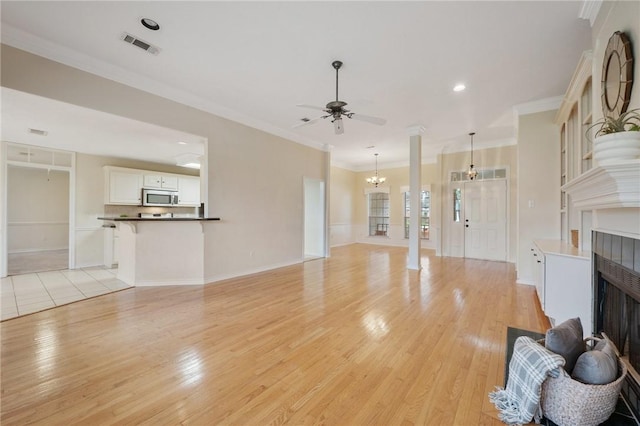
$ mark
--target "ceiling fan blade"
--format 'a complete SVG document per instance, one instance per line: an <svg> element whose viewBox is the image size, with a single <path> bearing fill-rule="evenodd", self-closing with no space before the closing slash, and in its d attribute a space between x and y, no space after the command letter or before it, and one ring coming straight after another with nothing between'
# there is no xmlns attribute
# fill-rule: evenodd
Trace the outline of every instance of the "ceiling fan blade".
<svg viewBox="0 0 640 426"><path fill-rule="evenodd" d="M370 116L354 113L349 113L348 117L354 119L367 122L378 125L383 125L385 124L387 120L382 118Z"/></svg>
<svg viewBox="0 0 640 426"><path fill-rule="evenodd" d="M300 107L306 108L323 111L327 112L326 108L322 107L315 106L311 105L303 104L298 104L295 106Z"/></svg>
<svg viewBox="0 0 640 426"><path fill-rule="evenodd" d="M327 116L322 116L315 118L308 121L304 121L293 126L291 127L293 128L297 128L313 124L320 120L329 117Z"/></svg>

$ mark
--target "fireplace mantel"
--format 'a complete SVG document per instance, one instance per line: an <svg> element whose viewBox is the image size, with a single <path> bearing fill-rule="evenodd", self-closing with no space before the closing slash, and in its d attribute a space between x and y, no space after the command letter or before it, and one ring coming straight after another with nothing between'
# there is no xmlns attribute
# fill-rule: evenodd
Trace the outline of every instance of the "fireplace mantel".
<svg viewBox="0 0 640 426"><path fill-rule="evenodd" d="M618 163L609 165L595 167L562 186L561 189L571 196L575 207L581 210L590 210L629 207L640 207L640 160L622 160Z"/></svg>

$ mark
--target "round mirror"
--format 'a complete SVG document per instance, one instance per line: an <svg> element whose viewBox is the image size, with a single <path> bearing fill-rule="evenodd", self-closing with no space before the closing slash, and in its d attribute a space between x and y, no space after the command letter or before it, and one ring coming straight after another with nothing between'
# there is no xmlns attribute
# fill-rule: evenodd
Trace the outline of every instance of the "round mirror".
<svg viewBox="0 0 640 426"><path fill-rule="evenodd" d="M616 117L627 110L630 98L633 79L633 57L630 42L624 33L616 31L609 40L604 54L603 63L601 87L602 93L602 111L605 116L612 116Z"/></svg>
<svg viewBox="0 0 640 426"><path fill-rule="evenodd" d="M605 91L606 95L605 98L606 106L609 111L614 111L620 95L620 73L621 69L620 58L617 51L613 51L608 59L605 74Z"/></svg>

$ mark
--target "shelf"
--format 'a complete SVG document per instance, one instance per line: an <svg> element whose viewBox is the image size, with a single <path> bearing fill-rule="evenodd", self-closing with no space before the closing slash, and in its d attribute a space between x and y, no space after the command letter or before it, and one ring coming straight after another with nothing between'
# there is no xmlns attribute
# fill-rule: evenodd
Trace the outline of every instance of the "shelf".
<svg viewBox="0 0 640 426"><path fill-rule="evenodd" d="M640 187L638 183L640 179L640 160L621 160L617 163L593 168L561 187L561 190L565 191L571 195L575 207L580 210L588 210L608 208L640 207Z"/></svg>

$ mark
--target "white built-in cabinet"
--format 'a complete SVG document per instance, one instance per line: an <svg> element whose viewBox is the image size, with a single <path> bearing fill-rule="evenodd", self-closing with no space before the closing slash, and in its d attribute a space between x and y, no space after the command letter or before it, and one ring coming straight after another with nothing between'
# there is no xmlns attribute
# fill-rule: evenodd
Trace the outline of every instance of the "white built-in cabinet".
<svg viewBox="0 0 640 426"><path fill-rule="evenodd" d="M571 318L580 317L585 336L590 335L592 327L592 311L591 248L591 211L580 209L575 206L571 197L565 190L566 186L593 167L592 138L592 101L593 95L592 72L592 53L588 51L583 53L560 107L556 119L560 133L560 206L560 234L558 240L547 240L535 241L531 251L531 259L535 273L535 285L542 309L555 325ZM578 239L576 246L572 245L572 230L577 231Z"/></svg>
<svg viewBox="0 0 640 426"><path fill-rule="evenodd" d="M153 171L133 169L110 166L104 166L105 204L120 205L142 205L142 188L166 189L167 190L178 191L179 206L195 207L200 205L200 178L195 176L163 173Z"/></svg>
<svg viewBox="0 0 640 426"><path fill-rule="evenodd" d="M565 242L556 240L537 240L531 250L535 270L536 288L540 303L545 315L551 319L553 324L558 324L571 318L580 317L585 337L591 335L592 318L591 258L588 252L581 251Z"/></svg>
<svg viewBox="0 0 640 426"><path fill-rule="evenodd" d="M178 190L178 176L173 175L159 174L148 174L144 173L144 187L147 188L161 189L172 190Z"/></svg>
<svg viewBox="0 0 640 426"><path fill-rule="evenodd" d="M200 206L200 181L199 177L181 176L178 180L177 184L179 192L179 205L184 206Z"/></svg>
<svg viewBox="0 0 640 426"><path fill-rule="evenodd" d="M574 206L570 195L565 192L562 187L589 170L593 167L593 148L592 111L593 85L591 76L592 70L592 54L589 50L583 54L572 79L556 118L556 122L560 125L560 165L561 205L560 216L561 232L560 239L571 244L571 230L578 231L578 247L582 250L591 250L591 218L592 212L578 209Z"/></svg>
<svg viewBox="0 0 640 426"><path fill-rule="evenodd" d="M105 204L137 205L141 205L141 190L143 182L143 175L137 171L133 170L109 168L105 168Z"/></svg>
<svg viewBox="0 0 640 426"><path fill-rule="evenodd" d="M114 226L113 224L109 225L105 225L104 242L104 265L109 268L117 266L119 259L119 229Z"/></svg>
<svg viewBox="0 0 640 426"><path fill-rule="evenodd" d="M545 278L544 257L544 253L534 244L531 250L531 260L533 264L533 268L532 268L534 280L534 284L536 289L536 293L541 307L544 312L545 310Z"/></svg>

